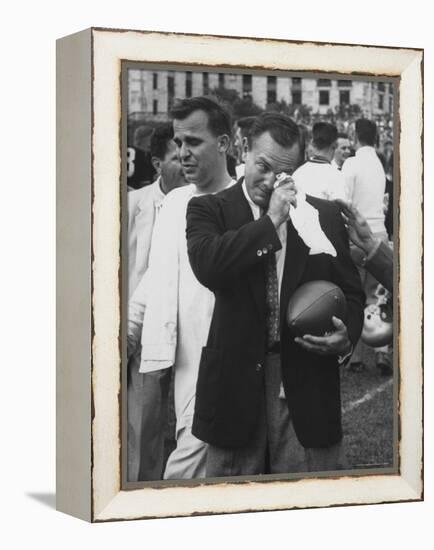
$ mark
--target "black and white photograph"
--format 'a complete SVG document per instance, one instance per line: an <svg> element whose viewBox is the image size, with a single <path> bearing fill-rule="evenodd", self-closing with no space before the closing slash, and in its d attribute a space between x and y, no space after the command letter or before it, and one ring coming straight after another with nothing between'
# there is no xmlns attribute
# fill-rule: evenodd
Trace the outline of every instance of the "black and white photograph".
<svg viewBox="0 0 434 550"><path fill-rule="evenodd" d="M398 472L398 354L394 292L397 270L394 236L398 225L396 199L398 184L398 82L396 78L275 71L240 71L154 66L128 61L122 65L122 268L125 353L122 368L123 429L122 439L124 487L133 488L147 482L207 481L220 478L247 479L353 475Z"/></svg>
<svg viewBox="0 0 434 550"><path fill-rule="evenodd" d="M422 238L423 50L131 30L91 28L58 40L58 186L57 427L58 509L94 522L342 506L422 500L423 486Z"/></svg>

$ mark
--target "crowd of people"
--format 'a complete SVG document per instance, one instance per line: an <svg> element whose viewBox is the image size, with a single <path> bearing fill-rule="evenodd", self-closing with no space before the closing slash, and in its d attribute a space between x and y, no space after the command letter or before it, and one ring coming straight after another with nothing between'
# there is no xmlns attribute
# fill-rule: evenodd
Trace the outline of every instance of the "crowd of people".
<svg viewBox="0 0 434 550"><path fill-rule="evenodd" d="M155 128L149 138L149 150L142 151L146 168L137 179L137 143L129 149L128 180L128 296L128 480L189 479L309 471L331 471L345 468L345 444L342 431L340 384L340 368L364 369L361 341L365 306L373 303L379 282L392 291L393 256L388 245L394 227L385 223L394 201L385 199L393 172L393 147L384 141L384 155L377 152L378 134L375 122L361 118L355 122L353 139L329 122L316 122L310 130L283 114L268 112L232 122L228 111L211 97L196 97L177 101L170 112L171 120ZM346 319L333 318L334 331L321 336L305 335L293 340L284 321L289 298L304 282L321 279L333 282L343 290L347 305ZM167 459L164 451L172 392L175 421L175 445ZM388 346L375 350L378 369L384 375L392 375L391 351ZM299 220L304 216L311 221L307 230ZM295 450L302 453L302 460L294 464Z"/></svg>

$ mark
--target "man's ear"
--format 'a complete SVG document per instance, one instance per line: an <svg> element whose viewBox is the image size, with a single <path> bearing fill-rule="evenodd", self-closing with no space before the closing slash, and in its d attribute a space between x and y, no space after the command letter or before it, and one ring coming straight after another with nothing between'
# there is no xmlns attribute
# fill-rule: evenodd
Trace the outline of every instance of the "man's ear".
<svg viewBox="0 0 434 550"><path fill-rule="evenodd" d="M218 137L218 151L222 153L226 153L228 151L230 144L230 137L226 134L224 134Z"/></svg>
<svg viewBox="0 0 434 550"><path fill-rule="evenodd" d="M157 173L158 176L162 175L161 174L161 166L162 162L160 158L153 156L151 159L152 164Z"/></svg>

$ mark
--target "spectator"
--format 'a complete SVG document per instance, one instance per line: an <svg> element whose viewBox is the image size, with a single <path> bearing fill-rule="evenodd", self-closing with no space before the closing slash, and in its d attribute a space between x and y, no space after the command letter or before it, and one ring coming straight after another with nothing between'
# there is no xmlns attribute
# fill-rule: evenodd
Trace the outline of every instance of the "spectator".
<svg viewBox="0 0 434 550"><path fill-rule="evenodd" d="M149 185L154 181L156 174L155 169L152 163L149 147L151 137L152 129L146 126L138 126L134 132L133 145L127 146L127 180L128 190L139 189L144 186Z"/></svg>
<svg viewBox="0 0 434 550"><path fill-rule="evenodd" d="M201 348L205 343L214 306L214 295L200 284L192 272L188 258L185 234L187 204L193 196L217 192L235 183L228 174L226 154L230 143L231 124L229 114L219 104L207 97L195 97L180 101L172 108L174 139L185 176L192 185L173 191L165 200L154 231L148 269L132 298L128 321L129 355L135 350L141 337L142 348L140 372L166 372L168 368L174 366L174 396L176 419L176 447L169 457L164 474L164 479L188 479L205 477L207 444L192 435L191 429L195 400L196 384Z"/></svg>
<svg viewBox="0 0 434 550"><path fill-rule="evenodd" d="M245 160L247 141L248 134L251 127L255 119L254 115L238 119L234 126L234 149L236 153L237 164L236 171L236 176L237 180L243 176L244 176Z"/></svg>
<svg viewBox="0 0 434 550"><path fill-rule="evenodd" d="M345 199L345 180L341 173L334 168L331 164L336 147L337 137L337 130L334 125L324 122L320 122L313 125L312 136L312 154L304 164L295 171L293 177L298 188L307 194L318 198L322 198L328 200L339 198Z"/></svg>
<svg viewBox="0 0 434 550"><path fill-rule="evenodd" d="M355 142L356 154L345 161L342 168L342 172L345 178L349 202L361 213L376 238L387 242L388 238L385 226L385 219L384 198L386 182L385 172L375 149L375 145L377 138L377 130L375 122L365 119L358 119L355 124L355 132L356 138ZM369 305L376 302L375 292L378 282L366 269L363 263L364 254L356 247L352 247L352 253L353 259L358 266L366 296L366 304ZM388 370L392 373L391 362L391 356L388 347L375 348L376 362L377 366L383 374ZM361 342L357 347L352 357L351 366L352 370L359 370L363 368L363 356Z"/></svg>
<svg viewBox="0 0 434 550"><path fill-rule="evenodd" d="M334 167L341 171L342 166L345 161L351 154L351 146L349 138L347 134L342 132L337 134L338 136L336 148L333 159L331 163Z"/></svg>
<svg viewBox="0 0 434 550"><path fill-rule="evenodd" d="M128 364L127 387L128 432L128 468L127 473L128 481L156 480L161 479L163 465L164 433L167 405L167 391L169 379L165 372L139 374L140 360L140 347L129 357ZM153 184L128 193L128 293L130 298L148 268L149 253L154 225L165 196L174 189L186 184L173 139L172 123L166 123L153 132L150 145L153 164L158 177Z"/></svg>

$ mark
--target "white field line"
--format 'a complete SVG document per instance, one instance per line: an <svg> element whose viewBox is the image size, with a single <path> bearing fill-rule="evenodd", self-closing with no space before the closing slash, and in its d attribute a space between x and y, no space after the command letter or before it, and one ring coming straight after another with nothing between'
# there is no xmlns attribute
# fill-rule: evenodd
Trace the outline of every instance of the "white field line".
<svg viewBox="0 0 434 550"><path fill-rule="evenodd" d="M377 395L385 391L389 387L393 384L393 378L391 378L373 390L369 391L361 398L349 403L347 406L342 408L342 414L345 414L356 408L362 404L373 399Z"/></svg>

